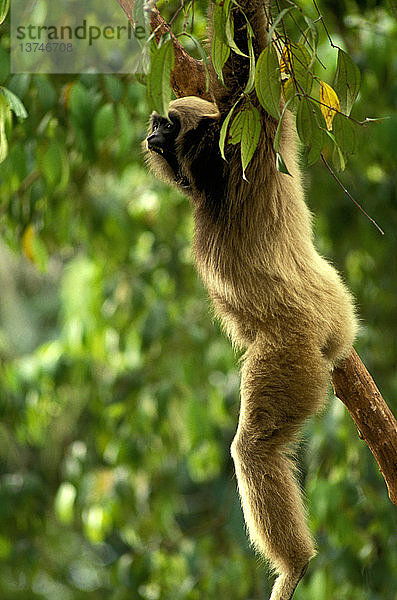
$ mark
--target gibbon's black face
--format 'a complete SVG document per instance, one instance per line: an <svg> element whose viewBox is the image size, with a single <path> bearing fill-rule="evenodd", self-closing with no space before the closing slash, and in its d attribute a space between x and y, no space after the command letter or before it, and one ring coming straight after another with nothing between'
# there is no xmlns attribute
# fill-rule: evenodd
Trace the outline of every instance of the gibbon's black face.
<svg viewBox="0 0 397 600"><path fill-rule="evenodd" d="M181 128L179 120L177 116L173 115L168 119L162 117L156 113L153 113L152 118L152 127L150 135L147 138L147 145L149 150L158 153L166 160L173 170L176 175L177 175L179 168L176 153L176 148L175 143Z"/></svg>

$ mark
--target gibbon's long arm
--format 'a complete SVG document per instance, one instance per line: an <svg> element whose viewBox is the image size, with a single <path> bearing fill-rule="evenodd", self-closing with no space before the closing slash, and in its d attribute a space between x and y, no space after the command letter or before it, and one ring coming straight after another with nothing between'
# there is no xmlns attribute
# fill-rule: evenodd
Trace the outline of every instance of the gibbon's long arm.
<svg viewBox="0 0 397 600"><path fill-rule="evenodd" d="M267 45L267 39L268 19L265 12L266 8L264 2L260 0L242 0L237 3L241 10L233 10L234 34L234 40L237 46L244 54L248 55L247 30L247 18L254 33L253 47L256 60ZM249 76L249 61L246 57L231 51L228 59L223 68L224 86L219 80L214 70L211 79L211 90L213 99L219 108L222 114L226 115L228 111L243 92ZM209 18L211 23L214 4L210 3L210 9ZM213 29L210 25L209 30L209 40L212 44ZM251 93L251 99L255 101L255 93Z"/></svg>

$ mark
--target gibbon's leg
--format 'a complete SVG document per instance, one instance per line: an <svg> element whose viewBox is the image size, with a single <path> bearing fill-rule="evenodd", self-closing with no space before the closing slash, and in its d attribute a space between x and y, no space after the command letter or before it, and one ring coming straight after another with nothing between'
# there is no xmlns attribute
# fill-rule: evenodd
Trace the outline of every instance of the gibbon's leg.
<svg viewBox="0 0 397 600"><path fill-rule="evenodd" d="M268 559L278 574L270 600L290 600L298 583L305 573L309 561L315 554L315 548L306 524L306 518L299 488L294 476L295 467L291 457L295 438L304 420L319 409L326 396L329 374L326 362L319 349L311 348L309 344L303 341L277 348L271 352L260 342L254 342L245 355L242 371L241 392L241 408L238 429L231 447L244 514L251 540L256 549Z"/></svg>

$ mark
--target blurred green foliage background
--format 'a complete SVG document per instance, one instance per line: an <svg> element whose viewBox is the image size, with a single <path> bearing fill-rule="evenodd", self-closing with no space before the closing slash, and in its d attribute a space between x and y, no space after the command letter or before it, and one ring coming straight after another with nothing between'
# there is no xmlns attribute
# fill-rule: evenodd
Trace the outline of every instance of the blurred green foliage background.
<svg viewBox="0 0 397 600"><path fill-rule="evenodd" d="M192 217L188 200L154 180L145 170L140 145L146 131L147 107L144 88L130 77L9 74L8 21L1 26L0 82L21 98L30 116L25 121L14 117L7 127L9 154L0 167L0 598L4 600L260 600L270 589L266 567L254 556L246 538L229 449L239 414L239 380L236 356L210 316L206 294L194 270L191 257ZM307 174L307 200L313 212L319 249L337 265L356 296L362 327L356 347L391 407L397 412L397 328L396 309L397 35L396 10L390 1L327 0L320 3L335 42L346 48L362 69L363 82L354 117L391 117L362 132L359 150L341 179L385 231L384 237L362 216L320 165ZM341 402L332 398L325 413L307 423L301 446L302 482L306 490L311 525L318 543L319 554L296 593L296 600L397 600L397 518L374 460ZM331 79L337 56L324 38L319 46ZM197 33L205 34L205 10L197 6ZM306 0L300 3L314 17L313 4Z"/></svg>

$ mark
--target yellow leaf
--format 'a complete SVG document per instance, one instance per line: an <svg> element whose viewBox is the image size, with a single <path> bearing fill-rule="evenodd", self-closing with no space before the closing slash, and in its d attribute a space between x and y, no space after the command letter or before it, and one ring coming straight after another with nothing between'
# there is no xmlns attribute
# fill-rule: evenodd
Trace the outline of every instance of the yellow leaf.
<svg viewBox="0 0 397 600"><path fill-rule="evenodd" d="M282 54L280 58L280 72L285 74L290 75L291 71L292 52L289 44L286 44L283 49Z"/></svg>
<svg viewBox="0 0 397 600"><path fill-rule="evenodd" d="M28 259L34 262L34 249L33 247L35 234L33 226L30 224L25 230L22 237L22 247L25 254Z"/></svg>
<svg viewBox="0 0 397 600"><path fill-rule="evenodd" d="M324 117L328 130L332 130L332 123L335 115L335 111L340 111L340 103L337 95L333 88L328 84L320 80L320 93L321 111Z"/></svg>
<svg viewBox="0 0 397 600"><path fill-rule="evenodd" d="M46 271L48 260L48 253L44 243L32 224L29 224L25 230L22 237L22 249L27 258L34 263L37 268L42 271Z"/></svg>

